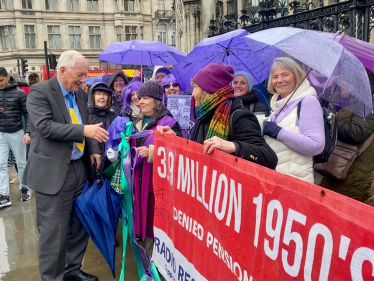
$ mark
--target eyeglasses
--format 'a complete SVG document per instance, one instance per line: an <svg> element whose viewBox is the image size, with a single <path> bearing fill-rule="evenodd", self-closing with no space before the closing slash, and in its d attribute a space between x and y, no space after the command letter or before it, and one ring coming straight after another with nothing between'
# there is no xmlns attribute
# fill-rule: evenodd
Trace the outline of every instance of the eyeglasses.
<svg viewBox="0 0 374 281"><path fill-rule="evenodd" d="M169 89L172 85L174 89L175 88L176 88L180 86L178 83L170 83L164 86L165 89Z"/></svg>

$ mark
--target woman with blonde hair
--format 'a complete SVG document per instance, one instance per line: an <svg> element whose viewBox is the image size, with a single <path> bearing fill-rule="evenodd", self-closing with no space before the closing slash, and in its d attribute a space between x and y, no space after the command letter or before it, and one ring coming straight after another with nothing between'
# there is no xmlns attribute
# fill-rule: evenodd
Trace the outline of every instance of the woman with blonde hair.
<svg viewBox="0 0 374 281"><path fill-rule="evenodd" d="M275 59L271 68L267 89L273 95L270 105L273 112L270 117L270 121L264 122L264 127L263 131L266 141L278 156L278 162L277 171L303 180L309 182L314 183L314 166L313 157L319 154L323 151L325 144L325 140L323 112L317 97L317 93L306 78L306 74L294 60L286 57L281 57Z"/></svg>

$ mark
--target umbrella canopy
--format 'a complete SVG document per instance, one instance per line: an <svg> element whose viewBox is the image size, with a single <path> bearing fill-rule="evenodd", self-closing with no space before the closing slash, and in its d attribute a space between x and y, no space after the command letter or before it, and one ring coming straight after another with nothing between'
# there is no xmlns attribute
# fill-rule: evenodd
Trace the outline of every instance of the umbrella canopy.
<svg viewBox="0 0 374 281"><path fill-rule="evenodd" d="M99 82L102 82L103 76L95 76L97 77L92 77L86 78L86 80L84 84L91 86L92 85Z"/></svg>
<svg viewBox="0 0 374 281"><path fill-rule="evenodd" d="M96 182L90 187L90 184L87 182L83 190L81 195L74 200L74 205L77 213L79 217L87 232L101 253L105 253L106 249L105 240L105 236L104 231L101 226L100 219L94 211L93 213L88 203L91 202L96 195L99 190L99 188Z"/></svg>
<svg viewBox="0 0 374 281"><path fill-rule="evenodd" d="M271 64L267 63L280 55L276 53L276 49L282 51L282 55L291 57L300 63L307 69L312 69L318 77L318 84L316 90L320 97L363 117L373 111L372 104L372 98L369 80L364 67L360 61L351 53L340 44L325 37L314 31L307 30L288 27L282 27L265 30L252 34L245 37L252 49L252 74L259 79L265 79L261 76L263 71L257 73L255 69L260 66L270 73ZM265 63L261 64L262 56Z"/></svg>
<svg viewBox="0 0 374 281"><path fill-rule="evenodd" d="M348 35L336 34L325 32L317 32L327 38L335 41L339 43L345 47L349 51L359 59L364 66L366 68L370 70L374 73L374 44L363 41L349 36Z"/></svg>
<svg viewBox="0 0 374 281"><path fill-rule="evenodd" d="M203 39L177 66L172 69L172 72L184 91L187 92L192 92L191 80L196 73L210 63L221 62L233 67L235 72L242 71L253 72L251 67L252 61L248 58L254 53L250 45L245 39L245 36L250 34L246 30L238 29L218 36L210 38ZM255 71L260 72L264 72L260 76L262 80L257 79L258 75L254 77L254 84L259 84L268 77L268 71L266 74L266 70L260 67ZM262 63L265 63L266 57L262 58ZM274 50L278 54L282 53L280 51L276 50ZM270 59L267 63L271 65L272 61ZM263 79L262 77L267 77Z"/></svg>
<svg viewBox="0 0 374 281"><path fill-rule="evenodd" d="M108 180L105 180L102 186L95 196L91 202L90 206L96 213L101 219L102 229L103 229L107 248L106 254L108 255L106 259L114 275L115 267L115 240L121 208L122 195L118 193L110 187L110 184Z"/></svg>
<svg viewBox="0 0 374 281"><path fill-rule="evenodd" d="M124 65L149 65L153 66L160 65L175 65L186 56L185 54L173 46L169 46L161 42L157 41L133 40L132 41L120 42L116 42L109 45L104 51L100 53L98 58L99 60Z"/></svg>
<svg viewBox="0 0 374 281"><path fill-rule="evenodd" d="M99 188L98 181L95 181L91 188L88 183L87 183L81 195L77 198L74 201L75 208L79 217L87 232L107 262L114 276L115 266L115 237L117 229L120 212L122 196L114 191L107 180L101 180L100 184L103 187Z"/></svg>

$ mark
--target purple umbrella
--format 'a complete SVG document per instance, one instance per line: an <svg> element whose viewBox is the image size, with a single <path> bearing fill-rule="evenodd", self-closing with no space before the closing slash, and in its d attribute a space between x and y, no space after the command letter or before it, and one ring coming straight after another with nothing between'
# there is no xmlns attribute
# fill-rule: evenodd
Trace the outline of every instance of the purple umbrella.
<svg viewBox="0 0 374 281"><path fill-rule="evenodd" d="M369 43L346 35L336 34L324 32L317 32L327 38L331 39L339 43L345 47L349 51L360 60L363 65L374 73L374 44Z"/></svg>
<svg viewBox="0 0 374 281"><path fill-rule="evenodd" d="M100 53L98 58L100 61L104 61L124 65L145 65L149 66L164 65L175 65L186 56L185 54L176 48L171 46L165 45L164 43L157 41L133 40L131 41L111 43L104 51Z"/></svg>
<svg viewBox="0 0 374 281"><path fill-rule="evenodd" d="M269 73L266 66L271 66L273 60L262 57L261 52L256 55L258 63L253 59L255 57L248 58L253 54L253 50L250 44L245 40L244 36L249 35L248 31L241 29L237 29L237 30L213 37L204 39L176 66L172 70L172 72L182 88L187 92L192 92L191 80L196 73L210 63L221 62L229 65L234 68L235 72L242 71L249 72L254 78L254 85L258 84L265 80L268 77ZM280 50L274 49L275 54L280 54Z"/></svg>

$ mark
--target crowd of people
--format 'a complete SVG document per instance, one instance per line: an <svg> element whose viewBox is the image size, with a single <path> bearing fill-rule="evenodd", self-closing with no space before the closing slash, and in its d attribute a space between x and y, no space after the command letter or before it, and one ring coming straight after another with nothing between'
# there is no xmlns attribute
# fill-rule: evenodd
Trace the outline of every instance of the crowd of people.
<svg viewBox="0 0 374 281"><path fill-rule="evenodd" d="M304 181L317 184L370 205L373 197L374 142L357 158L346 180L340 181L315 173L314 158L325 149L325 136L323 111L315 89L309 82L303 69L293 59L281 57L274 60L267 84L267 90L272 96L270 101L271 113L265 118L257 118L269 114L253 88L253 78L249 73L242 71L235 73L233 67L220 63L212 63L197 72L191 82L193 93L185 93L167 66L159 68L150 82L138 76L131 81L121 72L114 73L107 83L102 82L94 84L86 93L79 87L84 83L87 72L87 60L77 51L66 51L60 57L57 67L57 75L51 79L33 86L28 96L16 87L16 83L4 68L0 68L0 208L10 205L7 163L10 148L14 155L20 179L19 184L23 202L30 199L29 187L35 191L38 229L40 234L39 251L41 280L97 280L97 278L80 270L82 259L87 245L88 237L73 207L73 199L79 196L87 179L92 177L93 169L104 171L114 160L106 156L105 143L109 138L107 130L116 118L127 117L137 131L154 130L162 134L171 134L189 139L203 145L202 152L209 154L217 149ZM143 213L135 221L135 232L140 240L153 239L154 198L152 180L154 145L152 137L146 136L139 139L128 139L131 145L144 160L135 171L135 192L134 213ZM338 140L347 144L360 145L370 138L374 131L374 113L363 118L344 109L336 109ZM173 95L191 95L191 130L184 132L167 107L168 97ZM374 74L367 70L373 93L374 89ZM29 157L26 165L26 145L32 141ZM21 116L25 119L25 131L22 126ZM142 189L150 190L145 196ZM58 234L60 239L53 239Z"/></svg>

